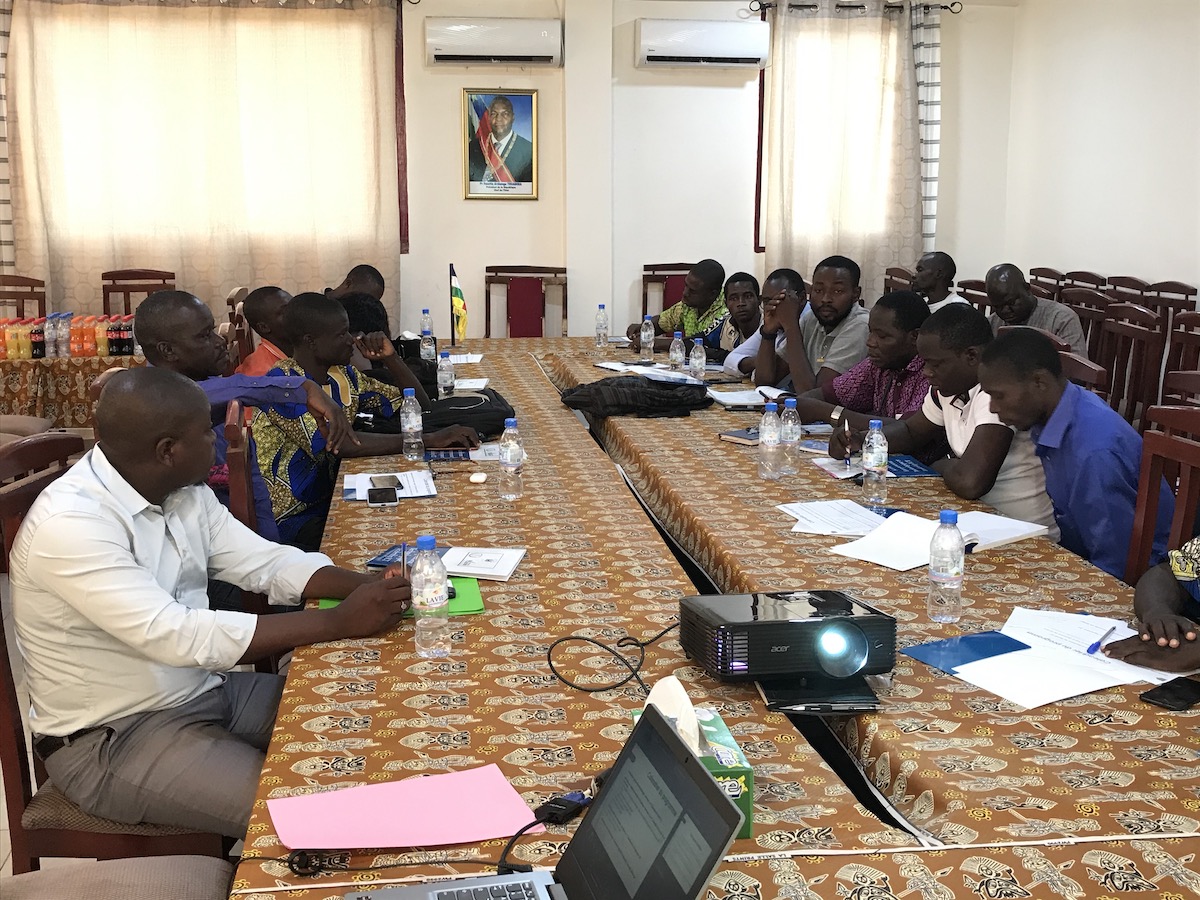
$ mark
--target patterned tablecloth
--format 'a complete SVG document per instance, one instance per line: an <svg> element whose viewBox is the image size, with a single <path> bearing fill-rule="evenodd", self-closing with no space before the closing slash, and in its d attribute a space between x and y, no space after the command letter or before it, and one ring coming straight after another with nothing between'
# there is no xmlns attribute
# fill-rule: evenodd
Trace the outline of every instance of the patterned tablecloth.
<svg viewBox="0 0 1200 900"><path fill-rule="evenodd" d="M1197 833L1200 823L1200 711L1174 714L1138 701L1145 683L1118 687L1026 712L998 697L901 655L881 713L837 720L834 727L872 781L909 822L949 845ZM965 615L956 627L929 622L925 613L925 570L901 573L828 553L838 539L792 533L792 519L774 508L780 502L857 497L857 488L804 464L799 474L774 483L756 477L756 449L718 441L717 432L754 424L754 413L732 413L713 407L683 419L608 418L596 427L600 438L665 529L723 589L731 591L821 587L848 590L898 618L900 647L1001 626L1014 606L1083 611L1126 618L1132 611L1131 589L1042 537L970 557L964 593ZM888 503L932 518L942 506L972 507L949 494L938 479L892 479ZM542 363L560 389L602 377L593 352L576 348L569 354L544 356ZM1188 852L1200 851L1200 842L1191 839Z"/></svg>
<svg viewBox="0 0 1200 900"><path fill-rule="evenodd" d="M80 357L31 360L0 360L0 413L11 415L29 415L51 419L55 427L87 427L91 425L91 406L87 396L88 385L100 374L113 366L128 367L145 365L143 357L118 356L114 357Z"/></svg>
<svg viewBox="0 0 1200 900"><path fill-rule="evenodd" d="M526 353L497 351L498 342L487 342L485 364L462 369L466 376L485 375L517 408L529 463L524 499L512 504L498 500L494 484L472 485L466 476L487 464L435 463L439 495L385 510L335 500L322 547L340 564L357 567L391 544L427 531L460 546L524 546L529 552L510 582L483 582L487 613L456 620L455 650L447 661L424 661L413 655L410 626L386 636L300 648L294 657L233 892L271 897L337 898L351 885L422 875L481 871L477 864L433 864L447 855L495 859L504 841L405 856L385 850L362 850L339 857L350 865L379 865L405 858L428 862L424 867L296 878L281 863L254 858L285 856L266 808L267 799L497 763L532 807L552 794L585 787L595 773L611 765L631 727L630 712L643 702L636 684L594 695L577 691L556 680L546 662L547 644L559 637L578 633L611 643L627 633L646 640L675 620L679 598L694 589L612 465ZM649 684L669 672L679 676L696 702L719 710L755 768L755 837L734 843L734 852L798 851L822 854L918 846L910 834L887 827L866 810L783 716L766 713L751 686L719 685L687 662L673 633L647 649L643 674ZM712 897L759 896L768 883L799 884L805 861L784 860L731 863L714 879ZM565 644L554 654L558 669L578 683L609 684L623 672L607 654L587 644ZM521 839L514 853L519 862L553 865L572 830L553 826L547 833ZM396 460L348 460L343 471L386 471ZM420 810L398 810L397 815L420 815Z"/></svg>

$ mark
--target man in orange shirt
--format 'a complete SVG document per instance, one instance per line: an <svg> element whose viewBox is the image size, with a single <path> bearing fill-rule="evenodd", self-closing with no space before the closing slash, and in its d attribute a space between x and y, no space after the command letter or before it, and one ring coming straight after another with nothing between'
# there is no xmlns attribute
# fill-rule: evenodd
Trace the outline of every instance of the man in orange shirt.
<svg viewBox="0 0 1200 900"><path fill-rule="evenodd" d="M281 361L291 356L292 344L283 328L283 313L292 296L277 286L263 286L250 292L243 303L243 315L249 325L260 337L259 346L243 360L236 370L238 374L253 376L263 376Z"/></svg>

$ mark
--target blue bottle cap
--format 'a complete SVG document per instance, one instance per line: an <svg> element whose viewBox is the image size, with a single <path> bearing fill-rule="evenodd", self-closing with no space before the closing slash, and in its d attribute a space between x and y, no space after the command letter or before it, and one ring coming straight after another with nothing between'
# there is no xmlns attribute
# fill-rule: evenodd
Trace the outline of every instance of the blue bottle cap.
<svg viewBox="0 0 1200 900"><path fill-rule="evenodd" d="M646 314L644 317L644 321L651 321L653 317L651 314Z"/></svg>
<svg viewBox="0 0 1200 900"><path fill-rule="evenodd" d="M440 354L441 358L449 359L450 353L448 350L443 350Z"/></svg>
<svg viewBox="0 0 1200 900"><path fill-rule="evenodd" d="M774 401L769 401L765 403L765 411L770 412L776 412L778 407Z"/></svg>
<svg viewBox="0 0 1200 900"><path fill-rule="evenodd" d="M676 331L675 333L674 331L674 338L678 339L682 339L683 335L684 334L680 331Z"/></svg>
<svg viewBox="0 0 1200 900"><path fill-rule="evenodd" d="M415 388L403 388L403 396L406 398L411 397L415 397Z"/></svg>
<svg viewBox="0 0 1200 900"><path fill-rule="evenodd" d="M869 422L869 428L882 428L882 420L878 419L870 419Z"/></svg>
<svg viewBox="0 0 1200 900"><path fill-rule="evenodd" d="M693 338L693 340L694 344L698 346L702 344L703 339L699 337L695 337L697 338Z"/></svg>
<svg viewBox="0 0 1200 900"><path fill-rule="evenodd" d="M786 398L784 402L786 409L795 409L797 404L796 398Z"/></svg>
<svg viewBox="0 0 1200 900"><path fill-rule="evenodd" d="M428 308L424 308L423 310L422 308L422 314L425 315L429 314L429 310Z"/></svg>
<svg viewBox="0 0 1200 900"><path fill-rule="evenodd" d="M428 551L436 549L436 540L434 535L419 535L416 544L418 551Z"/></svg>
<svg viewBox="0 0 1200 900"><path fill-rule="evenodd" d="M602 303L598 305L600 310L604 310L605 308L605 304Z"/></svg>
<svg viewBox="0 0 1200 900"><path fill-rule="evenodd" d="M505 428L517 428L517 418L506 418L504 421Z"/></svg>
<svg viewBox="0 0 1200 900"><path fill-rule="evenodd" d="M957 510L941 510L939 518L940 524L948 524L957 525L958 517Z"/></svg>

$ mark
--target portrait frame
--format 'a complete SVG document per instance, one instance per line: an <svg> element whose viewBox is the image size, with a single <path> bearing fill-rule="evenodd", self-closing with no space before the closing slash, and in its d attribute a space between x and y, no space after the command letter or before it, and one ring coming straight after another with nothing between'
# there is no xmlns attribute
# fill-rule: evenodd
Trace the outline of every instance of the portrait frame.
<svg viewBox="0 0 1200 900"><path fill-rule="evenodd" d="M464 88L462 94L462 119L463 199L538 200L538 160L537 89ZM511 108L511 119L505 131L504 124L506 104ZM499 111L500 130L493 120L493 110Z"/></svg>

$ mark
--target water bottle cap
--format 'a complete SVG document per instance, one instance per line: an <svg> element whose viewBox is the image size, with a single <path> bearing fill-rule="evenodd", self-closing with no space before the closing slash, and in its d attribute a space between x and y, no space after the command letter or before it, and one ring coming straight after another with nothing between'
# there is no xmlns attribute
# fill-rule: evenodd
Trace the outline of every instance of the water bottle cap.
<svg viewBox="0 0 1200 900"><path fill-rule="evenodd" d="M882 428L882 420L878 419L870 419L869 422L869 427L872 429L878 428Z"/></svg>
<svg viewBox="0 0 1200 900"><path fill-rule="evenodd" d="M940 516L939 518L940 524L946 524L957 525L958 515L956 510L947 510L949 509L940 511Z"/></svg>
<svg viewBox="0 0 1200 900"><path fill-rule="evenodd" d="M644 317L644 321L652 321L653 316L650 314L646 314Z"/></svg>
<svg viewBox="0 0 1200 900"><path fill-rule="evenodd" d="M441 358L449 359L451 353L447 350L443 350L440 354Z"/></svg>
<svg viewBox="0 0 1200 900"><path fill-rule="evenodd" d="M517 418L506 418L504 422L505 428L517 428Z"/></svg>
<svg viewBox="0 0 1200 900"><path fill-rule="evenodd" d="M403 396L406 398L411 397L415 397L415 388L403 388Z"/></svg>
<svg viewBox="0 0 1200 900"><path fill-rule="evenodd" d="M683 335L683 332L679 331L675 331L674 334L674 338L678 339L682 339Z"/></svg>
<svg viewBox="0 0 1200 900"><path fill-rule="evenodd" d="M416 544L418 551L430 551L436 549L436 540L434 535L419 535Z"/></svg>
<svg viewBox="0 0 1200 900"><path fill-rule="evenodd" d="M774 401L769 401L765 403L765 411L770 412L776 412L778 407Z"/></svg>
<svg viewBox="0 0 1200 900"><path fill-rule="evenodd" d="M604 310L605 308L605 304L602 303L598 305L598 307L600 310Z"/></svg>
<svg viewBox="0 0 1200 900"><path fill-rule="evenodd" d="M429 309L427 308L423 308L422 310L422 314L425 315L429 314Z"/></svg>
<svg viewBox="0 0 1200 900"><path fill-rule="evenodd" d="M795 409L797 405L797 401L796 398L786 398L784 402L785 408L790 409Z"/></svg>
<svg viewBox="0 0 1200 900"><path fill-rule="evenodd" d="M694 338L693 339L694 344L698 346L702 344L703 340L702 338L698 337Z"/></svg>

